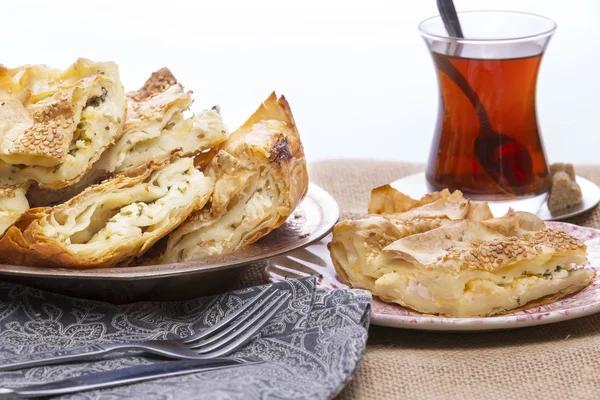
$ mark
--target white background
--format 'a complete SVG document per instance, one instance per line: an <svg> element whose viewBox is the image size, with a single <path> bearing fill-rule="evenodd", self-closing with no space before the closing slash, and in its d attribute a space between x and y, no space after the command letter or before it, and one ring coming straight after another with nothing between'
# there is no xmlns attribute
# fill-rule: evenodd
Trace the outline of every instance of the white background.
<svg viewBox="0 0 600 400"><path fill-rule="evenodd" d="M167 65L185 86L195 92L195 109L219 104L230 130L236 129L272 90L285 95L292 106L305 146L309 161L343 157L357 157L425 162L437 112L437 88L432 62L416 27L420 21L437 13L434 0L341 1L325 0L130 1L122 0L66 1L21 1L2 1L0 62L8 67L37 62L64 68L78 57L117 61L127 90L136 89L156 69ZM552 161L600 163L599 107L600 79L600 0L455 0L457 10L510 9L544 14L558 22L558 30L550 44L542 65L538 83L538 114L548 157Z"/></svg>

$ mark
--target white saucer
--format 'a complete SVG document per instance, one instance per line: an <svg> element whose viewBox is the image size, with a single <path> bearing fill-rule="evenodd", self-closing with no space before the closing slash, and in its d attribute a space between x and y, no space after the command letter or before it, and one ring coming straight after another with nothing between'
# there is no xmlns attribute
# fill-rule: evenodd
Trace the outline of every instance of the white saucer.
<svg viewBox="0 0 600 400"><path fill-rule="evenodd" d="M554 213L551 213L547 206L547 194L527 198L518 200L500 201L488 201L492 213L496 216L504 215L510 208L521 211L526 211L534 213L544 220L560 220L575 216L587 211L597 206L600 201L600 188L592 182L577 175L576 179L581 188L583 200L580 204L568 208ZM392 187L414 198L419 198L431 191L424 173L417 173L397 180L391 183Z"/></svg>

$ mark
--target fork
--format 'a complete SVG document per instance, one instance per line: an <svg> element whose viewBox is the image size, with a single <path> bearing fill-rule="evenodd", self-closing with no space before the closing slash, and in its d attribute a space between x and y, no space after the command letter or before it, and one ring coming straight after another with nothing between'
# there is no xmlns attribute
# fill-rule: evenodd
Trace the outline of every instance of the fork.
<svg viewBox="0 0 600 400"><path fill-rule="evenodd" d="M137 350L173 359L195 360L210 359L227 355L240 348L268 323L271 318L292 295L288 292L282 293L268 288L231 315L197 334L181 339L151 340L136 342L97 344L76 348L30 354L0 359L0 371L6 371L37 366L57 364L105 354L120 350Z"/></svg>

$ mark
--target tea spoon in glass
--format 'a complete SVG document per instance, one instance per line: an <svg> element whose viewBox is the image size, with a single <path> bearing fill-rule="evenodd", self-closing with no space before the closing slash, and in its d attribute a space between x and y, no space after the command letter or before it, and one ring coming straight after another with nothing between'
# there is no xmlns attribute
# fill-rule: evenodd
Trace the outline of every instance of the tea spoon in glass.
<svg viewBox="0 0 600 400"><path fill-rule="evenodd" d="M519 195L525 193L533 175L532 160L528 150L521 143L509 136L494 131L491 126L489 117L478 95L461 73L447 57L432 52L436 64L440 70L454 82L465 95L474 108L479 120L479 132L474 142L474 155L479 164L488 176L505 192L510 195ZM446 29L451 37L458 38L464 38L458 17L452 0L437 0L438 8ZM458 47L453 51L458 51Z"/></svg>

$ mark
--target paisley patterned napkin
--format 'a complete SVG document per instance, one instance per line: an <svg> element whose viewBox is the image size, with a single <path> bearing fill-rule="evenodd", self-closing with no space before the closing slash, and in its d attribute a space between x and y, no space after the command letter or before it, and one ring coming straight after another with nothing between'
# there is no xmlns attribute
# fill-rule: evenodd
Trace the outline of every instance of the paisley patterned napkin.
<svg viewBox="0 0 600 400"><path fill-rule="evenodd" d="M349 379L360 361L365 348L371 298L368 292L357 290L329 290L317 288L315 278L283 281L272 286L293 293L286 305L255 338L233 355L257 357L269 362L164 379L109 389L81 393L63 397L77 399L119 399L123 398L166 399L208 398L213 399L324 399L334 397ZM179 302L146 302L117 306L104 303L73 298L16 285L0 283L0 358L21 354L108 342L172 338L189 336L219 321L257 295L265 286L235 291L221 295ZM114 354L94 361L0 373L0 386L14 387L49 382L83 374L165 361L151 356L122 357Z"/></svg>

